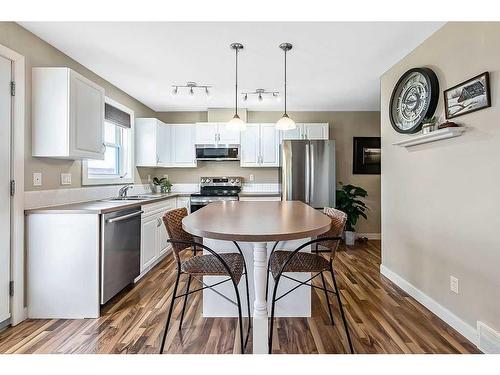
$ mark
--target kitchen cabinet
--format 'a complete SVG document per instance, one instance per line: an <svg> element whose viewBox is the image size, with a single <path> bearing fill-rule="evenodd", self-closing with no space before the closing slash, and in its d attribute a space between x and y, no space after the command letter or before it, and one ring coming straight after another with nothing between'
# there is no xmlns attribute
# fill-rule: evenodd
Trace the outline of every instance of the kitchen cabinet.
<svg viewBox="0 0 500 375"><path fill-rule="evenodd" d="M235 130L227 129L226 123L196 123L196 144L206 144L218 146L219 145L240 145L240 132Z"/></svg>
<svg viewBox="0 0 500 375"><path fill-rule="evenodd" d="M195 151L194 147L195 139L195 124L166 124L155 118L137 118L135 123L136 145L135 149L136 159L136 166L149 167L196 167Z"/></svg>
<svg viewBox="0 0 500 375"><path fill-rule="evenodd" d="M282 140L329 140L329 123L296 123L297 127L294 129L285 131L281 131Z"/></svg>
<svg viewBox="0 0 500 375"><path fill-rule="evenodd" d="M196 167L197 165L195 154L195 125L189 124L176 124L174 125L169 125L171 128L172 164L171 165L175 167Z"/></svg>
<svg viewBox="0 0 500 375"><path fill-rule="evenodd" d="M36 157L45 157L69 159L104 159L104 113L105 93L103 88L72 70L64 67L37 67L32 69L32 155Z"/></svg>
<svg viewBox="0 0 500 375"><path fill-rule="evenodd" d="M169 237L162 219L165 212L176 208L176 199L172 198L158 203L147 204L142 206L143 212L141 220L141 256L140 267L141 277L151 269L155 265L171 250L171 246L167 241Z"/></svg>
<svg viewBox="0 0 500 375"><path fill-rule="evenodd" d="M280 134L278 130L276 130L274 123L263 123L261 124L247 124L247 128L241 141L241 154L240 165L243 167L279 167L279 154Z"/></svg>
<svg viewBox="0 0 500 375"><path fill-rule="evenodd" d="M177 204L176 206L177 208L186 207L188 211L189 214L190 210L190 197L188 196L184 197L177 197Z"/></svg>

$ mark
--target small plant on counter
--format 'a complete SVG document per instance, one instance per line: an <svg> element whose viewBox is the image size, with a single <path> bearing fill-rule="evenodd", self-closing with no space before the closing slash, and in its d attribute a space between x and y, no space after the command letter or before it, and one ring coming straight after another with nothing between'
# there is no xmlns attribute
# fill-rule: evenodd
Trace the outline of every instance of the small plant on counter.
<svg viewBox="0 0 500 375"><path fill-rule="evenodd" d="M153 180L153 185L156 186L160 186L160 192L163 193L167 193L171 192L172 184L168 179L169 178L164 177L162 178L154 177Z"/></svg>
<svg viewBox="0 0 500 375"><path fill-rule="evenodd" d="M354 245L355 235L355 230L354 228L360 216L367 219L365 212L368 209L365 203L358 198L364 198L368 196L367 191L362 188L349 184L345 185L340 181L340 189L336 191L336 199L337 209L346 213L347 217L345 232L346 245Z"/></svg>

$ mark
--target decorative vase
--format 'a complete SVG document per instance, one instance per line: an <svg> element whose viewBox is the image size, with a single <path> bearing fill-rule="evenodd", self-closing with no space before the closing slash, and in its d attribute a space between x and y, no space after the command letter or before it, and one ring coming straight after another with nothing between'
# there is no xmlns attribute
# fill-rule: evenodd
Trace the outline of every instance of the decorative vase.
<svg viewBox="0 0 500 375"><path fill-rule="evenodd" d="M153 184L150 185L151 191L153 193L158 193L158 186Z"/></svg>
<svg viewBox="0 0 500 375"><path fill-rule="evenodd" d="M346 245L347 245L351 246L355 244L356 234L354 231L345 231L345 241Z"/></svg>

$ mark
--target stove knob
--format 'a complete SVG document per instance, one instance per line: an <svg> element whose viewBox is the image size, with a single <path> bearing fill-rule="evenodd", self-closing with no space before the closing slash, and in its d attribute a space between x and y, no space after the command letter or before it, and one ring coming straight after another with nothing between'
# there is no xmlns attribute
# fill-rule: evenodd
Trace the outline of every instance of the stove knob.
<svg viewBox="0 0 500 375"><path fill-rule="evenodd" d="M210 177L209 179L208 177L205 181L206 183L210 183L211 181Z"/></svg>
<svg viewBox="0 0 500 375"><path fill-rule="evenodd" d="M238 185L240 183L240 179L236 179L235 181Z"/></svg>
<svg viewBox="0 0 500 375"><path fill-rule="evenodd" d="M234 184L235 182L234 178L233 180L232 178L230 181L231 184Z"/></svg>
<svg viewBox="0 0 500 375"><path fill-rule="evenodd" d="M204 183L205 181L206 180L202 178L201 181L201 183Z"/></svg>

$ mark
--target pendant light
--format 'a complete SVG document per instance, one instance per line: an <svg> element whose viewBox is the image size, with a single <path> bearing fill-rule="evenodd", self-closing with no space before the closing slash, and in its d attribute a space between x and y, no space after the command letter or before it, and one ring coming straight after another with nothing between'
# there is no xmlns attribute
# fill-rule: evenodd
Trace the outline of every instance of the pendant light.
<svg viewBox="0 0 500 375"><path fill-rule="evenodd" d="M296 128L296 124L288 115L286 111L287 107L286 108L287 100L287 69L286 62L287 52L292 49L292 44L288 43L283 43L278 46L284 51L284 113L282 117L277 122L275 127L279 130L291 130Z"/></svg>
<svg viewBox="0 0 500 375"><path fill-rule="evenodd" d="M235 84L235 113L233 117L226 125L227 129L234 130L242 131L246 130L246 123L242 120L240 118L238 114L238 54L241 49L243 49L243 45L240 43L232 43L230 46L235 52L236 63L235 68L236 75Z"/></svg>

